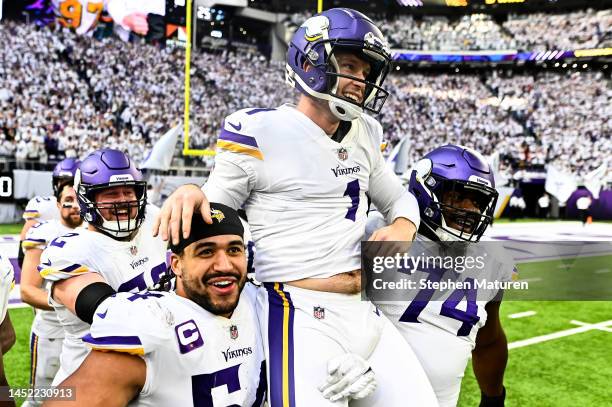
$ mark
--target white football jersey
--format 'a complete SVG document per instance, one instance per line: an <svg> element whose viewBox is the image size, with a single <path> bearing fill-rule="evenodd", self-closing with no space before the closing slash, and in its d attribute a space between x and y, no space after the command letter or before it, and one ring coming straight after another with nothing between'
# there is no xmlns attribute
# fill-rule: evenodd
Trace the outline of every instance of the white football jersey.
<svg viewBox="0 0 612 407"><path fill-rule="evenodd" d="M14 272L13 267L10 262L6 256L0 256L0 324L3 322L7 312L8 306L9 294L14 287Z"/></svg>
<svg viewBox="0 0 612 407"><path fill-rule="evenodd" d="M101 0L52 0L53 10L59 22L62 26L72 28L80 35L93 33L93 31L98 22L100 16L105 7L105 1Z"/></svg>
<svg viewBox="0 0 612 407"><path fill-rule="evenodd" d="M290 104L274 109L245 109L228 116L218 138L215 166L203 189L210 201L223 203L234 208L244 207L257 252L254 265L257 280L264 282L284 282L307 278L325 278L360 268L360 242L364 234L368 201L366 192L391 221L401 215L418 223L418 207L415 200L402 186L398 178L386 168L380 149L382 138L382 127L376 120L366 115L351 122L351 128L340 143L335 141L310 119Z"/></svg>
<svg viewBox="0 0 612 407"><path fill-rule="evenodd" d="M29 200L23 214L23 220L35 220L39 222L48 221L55 219L60 220L60 214L55 196L48 196L44 197L36 196Z"/></svg>
<svg viewBox="0 0 612 407"><path fill-rule="evenodd" d="M44 250L51 241L55 238L77 230L83 231L84 227L73 229L63 225L60 221L55 219L45 222L41 222L34 225L29 229L22 244L23 250L36 249ZM64 338L64 330L59 322L55 311L51 311L35 309L36 313L32 326L32 332L39 336L47 338Z"/></svg>
<svg viewBox="0 0 612 407"><path fill-rule="evenodd" d="M419 291L419 298L409 302L373 301L378 308L391 320L411 346L422 365L432 385L441 406L456 406L463 376L472 351L475 347L477 332L487 322L486 304L493 299L497 291L471 286L471 289L448 289L435 300L431 300L433 292L424 288ZM478 276L489 281L511 281L514 268L512 260L503 253L493 249L490 245L467 244L467 250L462 255L471 257L484 256L484 267L480 270L472 270L458 273L457 281L476 280ZM422 246L425 256L446 256L450 254L425 237L418 235L416 241L427 242L427 246ZM412 279L418 283L422 278L428 280L437 280L434 273L418 271Z"/></svg>
<svg viewBox="0 0 612 407"><path fill-rule="evenodd" d="M193 301L170 292L143 292L135 294L121 293L104 301L94 317L90 334L83 339L93 349L123 352L142 356L146 363L146 382L139 396L129 405L134 406L261 406L265 398L266 376L263 364L264 356L255 308L256 287L248 282L241 295L239 302L230 319L211 314Z"/></svg>
<svg viewBox="0 0 612 407"><path fill-rule="evenodd" d="M100 274L114 290L128 292L136 292L152 286L159 281L160 276L166 271L167 244L158 237L152 237L152 225L158 209L148 204L146 218L134 239L130 241L119 241L99 232L87 230L74 231L54 239L42 253L39 268L42 277L50 283L87 273L95 272ZM63 306L50 298L50 303L54 306L65 333L63 349L60 360L61 368L56 378L57 384L79 366L86 356L88 351L81 339L89 330L89 324L85 323Z"/></svg>

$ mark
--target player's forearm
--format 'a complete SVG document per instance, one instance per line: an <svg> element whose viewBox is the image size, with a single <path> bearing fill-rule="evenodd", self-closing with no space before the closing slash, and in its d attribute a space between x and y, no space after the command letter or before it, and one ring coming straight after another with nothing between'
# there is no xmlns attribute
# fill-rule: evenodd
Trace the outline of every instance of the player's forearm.
<svg viewBox="0 0 612 407"><path fill-rule="evenodd" d="M30 285L24 285L22 282L21 286L21 297L24 302L36 308L44 310L54 310L48 303L48 292L38 287Z"/></svg>
<svg viewBox="0 0 612 407"><path fill-rule="evenodd" d="M503 377L507 363L508 355L507 340L502 329L497 336L496 340L484 346L477 346L472 353L472 359L473 369L481 391L488 396L494 396L501 395L503 391Z"/></svg>

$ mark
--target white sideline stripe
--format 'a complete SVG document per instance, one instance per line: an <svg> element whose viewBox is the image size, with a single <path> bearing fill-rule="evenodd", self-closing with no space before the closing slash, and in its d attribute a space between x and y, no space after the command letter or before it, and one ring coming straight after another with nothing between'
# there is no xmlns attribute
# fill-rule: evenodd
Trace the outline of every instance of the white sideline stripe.
<svg viewBox="0 0 612 407"><path fill-rule="evenodd" d="M586 323L581 321L573 320L569 322L574 325L583 326L592 326L592 324ZM612 328L595 326L594 329L595 329L612 333Z"/></svg>
<svg viewBox="0 0 612 407"><path fill-rule="evenodd" d="M532 316L537 314L537 312L535 311L524 311L526 312L522 312L511 314L507 317L511 319L515 319L522 318Z"/></svg>
<svg viewBox="0 0 612 407"><path fill-rule="evenodd" d="M589 331L594 329L605 328L610 325L612 325L612 319L607 321L602 322L595 324L590 324L586 326L582 326L552 333L523 340L513 342L508 345L508 349L513 349L531 345L572 335L580 333Z"/></svg>
<svg viewBox="0 0 612 407"><path fill-rule="evenodd" d="M30 305L26 303L16 303L12 304L8 304L8 309L12 309L25 308L30 307Z"/></svg>
<svg viewBox="0 0 612 407"><path fill-rule="evenodd" d="M599 274L608 273L612 271L611 269L599 269L595 271L594 272L594 273Z"/></svg>

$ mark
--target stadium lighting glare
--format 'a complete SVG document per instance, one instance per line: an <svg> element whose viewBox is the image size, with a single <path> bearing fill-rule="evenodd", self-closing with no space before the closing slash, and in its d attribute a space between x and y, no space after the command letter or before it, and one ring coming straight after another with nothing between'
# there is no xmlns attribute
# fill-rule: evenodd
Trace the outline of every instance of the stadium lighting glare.
<svg viewBox="0 0 612 407"><path fill-rule="evenodd" d="M400 67L398 66L396 66L396 70L399 71L400 69Z"/></svg>
<svg viewBox="0 0 612 407"><path fill-rule="evenodd" d="M582 68L585 68L585 70L588 66L588 64L584 64L583 63Z"/></svg>
<svg viewBox="0 0 612 407"><path fill-rule="evenodd" d="M564 68L568 67L567 66L567 64L565 63L561 66Z"/></svg>
<svg viewBox="0 0 612 407"><path fill-rule="evenodd" d="M560 64L558 62L554 64L555 67L559 67Z"/></svg>
<svg viewBox="0 0 612 407"><path fill-rule="evenodd" d="M572 66L572 68L576 68L577 66L577 65L575 62Z"/></svg>

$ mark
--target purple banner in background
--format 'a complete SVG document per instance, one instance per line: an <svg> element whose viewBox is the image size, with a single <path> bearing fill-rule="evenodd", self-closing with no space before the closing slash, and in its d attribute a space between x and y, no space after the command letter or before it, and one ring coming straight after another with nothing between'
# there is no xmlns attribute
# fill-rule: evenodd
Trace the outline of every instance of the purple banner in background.
<svg viewBox="0 0 612 407"><path fill-rule="evenodd" d="M593 199L590 208L590 214L594 220L612 220L612 190L602 190L600 193L599 199ZM586 189L578 189L572 194L568 200L566 210L566 216L569 218L578 218L580 215L575 202L580 198L585 196L592 197L591 193Z"/></svg>

